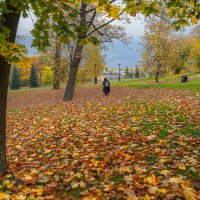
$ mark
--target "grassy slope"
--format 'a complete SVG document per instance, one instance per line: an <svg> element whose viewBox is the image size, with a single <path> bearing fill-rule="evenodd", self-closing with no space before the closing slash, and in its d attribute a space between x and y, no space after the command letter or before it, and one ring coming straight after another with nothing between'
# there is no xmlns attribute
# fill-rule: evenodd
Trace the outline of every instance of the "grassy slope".
<svg viewBox="0 0 200 200"><path fill-rule="evenodd" d="M160 78L160 82L158 83L154 83L156 82L152 79L138 79L130 80L132 79L127 80L123 80L120 82L116 81L112 81L112 85L115 86L124 86L136 88L162 88L177 89L190 90L194 92L200 92L200 74L194 74L196 75L192 75L188 76L188 82L186 83L181 83L181 76L183 75L175 75L163 78Z"/></svg>

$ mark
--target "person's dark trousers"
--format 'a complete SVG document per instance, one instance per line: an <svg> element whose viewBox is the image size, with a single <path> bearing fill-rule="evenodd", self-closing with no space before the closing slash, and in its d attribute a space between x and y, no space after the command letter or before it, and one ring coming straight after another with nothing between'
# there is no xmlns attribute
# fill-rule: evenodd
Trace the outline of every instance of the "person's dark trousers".
<svg viewBox="0 0 200 200"><path fill-rule="evenodd" d="M106 96L109 92L109 87L105 87L105 94Z"/></svg>

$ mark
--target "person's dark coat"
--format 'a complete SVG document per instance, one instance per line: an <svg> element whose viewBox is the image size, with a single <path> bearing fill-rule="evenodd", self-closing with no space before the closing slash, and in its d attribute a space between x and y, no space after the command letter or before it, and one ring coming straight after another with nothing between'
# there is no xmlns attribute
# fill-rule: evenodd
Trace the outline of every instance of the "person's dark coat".
<svg viewBox="0 0 200 200"><path fill-rule="evenodd" d="M109 93L110 91L110 83L108 79L107 81L106 77L103 82L103 92L105 93Z"/></svg>

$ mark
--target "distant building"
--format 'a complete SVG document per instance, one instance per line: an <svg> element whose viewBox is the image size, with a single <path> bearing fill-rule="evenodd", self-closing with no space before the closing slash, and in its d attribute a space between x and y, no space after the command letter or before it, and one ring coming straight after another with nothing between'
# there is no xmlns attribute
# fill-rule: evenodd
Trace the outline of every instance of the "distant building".
<svg viewBox="0 0 200 200"><path fill-rule="evenodd" d="M107 78L109 80L118 80L119 76L119 72L117 70L115 71L104 71L102 72L102 76L103 78ZM123 71L120 72L120 77L121 79L125 78L125 75Z"/></svg>

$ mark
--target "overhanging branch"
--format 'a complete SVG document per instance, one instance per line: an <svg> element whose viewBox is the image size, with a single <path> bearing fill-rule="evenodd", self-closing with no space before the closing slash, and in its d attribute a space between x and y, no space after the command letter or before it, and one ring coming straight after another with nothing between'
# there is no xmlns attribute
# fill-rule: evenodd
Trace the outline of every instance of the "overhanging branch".
<svg viewBox="0 0 200 200"><path fill-rule="evenodd" d="M96 31L104 27L114 21L115 19L114 18L112 19L104 24L103 24L95 29L91 31L87 34L87 37L94 33ZM121 16L124 12L123 11L118 15Z"/></svg>

